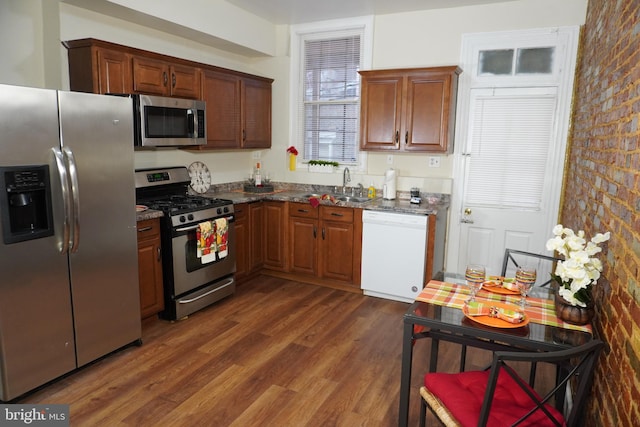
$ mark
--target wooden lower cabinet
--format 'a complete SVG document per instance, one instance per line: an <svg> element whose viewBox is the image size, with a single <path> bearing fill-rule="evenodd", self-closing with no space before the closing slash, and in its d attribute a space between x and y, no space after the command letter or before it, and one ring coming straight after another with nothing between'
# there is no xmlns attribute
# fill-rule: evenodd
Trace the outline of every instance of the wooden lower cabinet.
<svg viewBox="0 0 640 427"><path fill-rule="evenodd" d="M245 279L250 277L258 272L263 266L262 246L263 238L263 202L254 202L252 203L242 203L234 205L236 240L236 269L235 278L237 282L241 282Z"/></svg>
<svg viewBox="0 0 640 427"><path fill-rule="evenodd" d="M289 231L290 247L289 254L290 272L300 274L314 276L320 279L324 279L359 287L360 283L361 235L361 210L347 207L328 206L322 205L316 209L305 203L291 203L289 210Z"/></svg>
<svg viewBox="0 0 640 427"><path fill-rule="evenodd" d="M164 305L161 246L160 233L160 219L141 220L137 224L138 256L138 263L141 316L143 319L155 315L164 309Z"/></svg>
<svg viewBox="0 0 640 427"><path fill-rule="evenodd" d="M264 201L264 221L263 225L264 231L264 268L277 271L287 271L288 267L287 258L288 260L287 244L288 240L287 235L287 227L288 209L289 203L280 201Z"/></svg>

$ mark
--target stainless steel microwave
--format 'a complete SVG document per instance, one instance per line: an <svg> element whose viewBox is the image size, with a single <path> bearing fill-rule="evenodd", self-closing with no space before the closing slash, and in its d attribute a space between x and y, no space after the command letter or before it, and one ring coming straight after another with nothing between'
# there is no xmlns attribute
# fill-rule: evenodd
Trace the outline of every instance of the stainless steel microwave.
<svg viewBox="0 0 640 427"><path fill-rule="evenodd" d="M206 144L206 105L204 101L137 94L132 95L134 112L134 127L135 131L134 140L136 147L178 147L200 145Z"/></svg>

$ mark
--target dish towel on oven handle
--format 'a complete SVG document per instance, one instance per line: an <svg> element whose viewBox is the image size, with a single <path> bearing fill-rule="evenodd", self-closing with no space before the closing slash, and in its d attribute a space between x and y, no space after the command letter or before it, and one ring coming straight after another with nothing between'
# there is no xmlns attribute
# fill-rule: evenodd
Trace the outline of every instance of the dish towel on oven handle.
<svg viewBox="0 0 640 427"><path fill-rule="evenodd" d="M219 259L225 258L228 254L228 223L226 218L219 218L215 220L215 221L217 252Z"/></svg>
<svg viewBox="0 0 640 427"><path fill-rule="evenodd" d="M196 230L197 246L197 256L201 261L204 264L212 262L216 260L217 244L216 245L217 238L216 227L216 223L212 221L204 221L199 224Z"/></svg>

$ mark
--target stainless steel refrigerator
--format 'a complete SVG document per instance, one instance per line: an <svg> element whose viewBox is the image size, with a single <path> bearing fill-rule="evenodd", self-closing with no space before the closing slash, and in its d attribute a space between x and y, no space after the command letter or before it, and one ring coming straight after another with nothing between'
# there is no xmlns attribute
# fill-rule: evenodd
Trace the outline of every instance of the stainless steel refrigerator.
<svg viewBox="0 0 640 427"><path fill-rule="evenodd" d="M8 401L130 343L140 343L141 333L137 264L133 145L132 102L129 98L0 85L0 268L0 400Z"/></svg>

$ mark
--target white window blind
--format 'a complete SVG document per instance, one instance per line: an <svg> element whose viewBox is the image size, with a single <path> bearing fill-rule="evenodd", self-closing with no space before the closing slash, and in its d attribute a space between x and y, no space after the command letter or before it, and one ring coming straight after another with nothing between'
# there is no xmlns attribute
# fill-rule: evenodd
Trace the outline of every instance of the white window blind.
<svg viewBox="0 0 640 427"><path fill-rule="evenodd" d="M304 141L304 150L303 159L308 160L315 159L335 161L342 163L353 163L357 161L360 79L358 72L360 66L362 50L362 30L352 30L305 37L302 44L303 48L301 73L302 95L299 99L299 108L298 117L302 122L299 128L302 134L300 138Z"/></svg>
<svg viewBox="0 0 640 427"><path fill-rule="evenodd" d="M541 206L544 181L553 128L556 105L556 93L523 94L516 95L471 96L472 104L470 134L470 165L467 179L466 198L469 205L502 208L506 207L539 210Z"/></svg>

